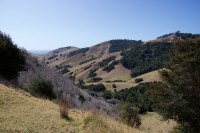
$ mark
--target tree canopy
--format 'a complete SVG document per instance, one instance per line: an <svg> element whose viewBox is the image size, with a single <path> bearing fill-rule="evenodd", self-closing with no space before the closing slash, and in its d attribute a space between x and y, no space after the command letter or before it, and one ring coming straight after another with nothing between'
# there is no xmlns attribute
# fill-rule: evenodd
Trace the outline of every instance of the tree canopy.
<svg viewBox="0 0 200 133"><path fill-rule="evenodd" d="M176 119L181 126L182 132L200 132L200 105L200 51L200 39L195 40L190 40L178 42L174 44L174 49L170 54L169 61L167 66L167 70L161 71L161 75L164 81L163 85L162 85L158 89L158 85L149 91L154 95L154 100L156 100L167 114L166 116L170 118L177 117Z"/></svg>
<svg viewBox="0 0 200 133"><path fill-rule="evenodd" d="M26 63L24 54L23 53L13 42L9 35L3 34L5 33L0 32L0 76L5 79L10 80L11 80L17 77L18 76L20 71L23 70L24 70L25 66Z"/></svg>

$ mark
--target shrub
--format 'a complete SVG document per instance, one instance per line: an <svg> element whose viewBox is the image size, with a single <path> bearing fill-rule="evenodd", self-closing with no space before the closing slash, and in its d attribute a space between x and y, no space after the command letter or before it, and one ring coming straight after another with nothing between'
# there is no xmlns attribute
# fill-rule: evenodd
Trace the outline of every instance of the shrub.
<svg viewBox="0 0 200 133"><path fill-rule="evenodd" d="M69 105L67 101L65 100L66 101L62 100L59 100L58 104L59 106L59 110L61 118L63 118L69 120L70 119L69 114Z"/></svg>
<svg viewBox="0 0 200 133"><path fill-rule="evenodd" d="M134 107L133 107L128 103L123 103L120 108L120 110L119 115L122 121L123 122L132 127L135 127L136 128L140 126L141 124L141 120L139 114L138 115L139 109Z"/></svg>
<svg viewBox="0 0 200 133"><path fill-rule="evenodd" d="M114 84L112 84L112 87L114 88L118 87Z"/></svg>
<svg viewBox="0 0 200 133"><path fill-rule="evenodd" d="M135 83L138 83L143 81L143 78L136 78L135 81Z"/></svg>
<svg viewBox="0 0 200 133"><path fill-rule="evenodd" d="M53 86L51 82L52 81L44 80L39 77L40 78L36 78L32 80L30 84L27 85L27 88L30 93L35 96L40 96L51 99L55 99L56 98L55 94L53 90Z"/></svg>
<svg viewBox="0 0 200 133"><path fill-rule="evenodd" d="M84 120L84 129L85 129L87 133L102 133L111 132L107 124L107 123L104 122L102 118L101 118L95 114L92 115L88 117Z"/></svg>
<svg viewBox="0 0 200 133"><path fill-rule="evenodd" d="M92 77L92 82L97 82L102 80L102 78L98 77L94 77L93 79Z"/></svg>
<svg viewBox="0 0 200 133"><path fill-rule="evenodd" d="M14 79L18 76L20 71L24 70L26 65L24 53L15 45L9 35L3 34L1 31L0 34L0 76L1 76L5 79L10 80Z"/></svg>

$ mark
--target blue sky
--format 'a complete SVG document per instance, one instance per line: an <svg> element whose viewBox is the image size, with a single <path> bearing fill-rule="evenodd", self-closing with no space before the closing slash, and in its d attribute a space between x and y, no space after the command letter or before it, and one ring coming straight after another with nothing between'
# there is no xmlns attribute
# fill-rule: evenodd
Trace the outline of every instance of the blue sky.
<svg viewBox="0 0 200 133"><path fill-rule="evenodd" d="M200 0L1 0L1 6L0 10L1 14L0 19L0 30L9 34L10 34L14 42L18 44L18 46L23 47L29 50L50 50L66 46L87 47L105 41L113 39L119 39L150 40L164 34L174 32L180 30L181 32L200 33L200 15L199 11L200 7Z"/></svg>

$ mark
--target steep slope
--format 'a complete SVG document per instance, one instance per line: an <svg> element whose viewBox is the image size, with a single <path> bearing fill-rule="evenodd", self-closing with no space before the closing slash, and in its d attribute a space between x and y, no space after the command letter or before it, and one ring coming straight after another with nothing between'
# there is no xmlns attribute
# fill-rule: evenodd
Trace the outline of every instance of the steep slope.
<svg viewBox="0 0 200 133"><path fill-rule="evenodd" d="M7 87L1 84L0 85L0 107L1 105L0 112L0 132L38 132L42 133L51 132L59 132L64 133L69 132L92 133L108 132L121 133L132 132L136 133L141 131L136 130L116 121L107 118L102 116L92 116L92 113L75 109L70 109L69 112L70 120L61 119L58 109L58 105L48 100L40 99L31 96L27 93L23 91Z"/></svg>

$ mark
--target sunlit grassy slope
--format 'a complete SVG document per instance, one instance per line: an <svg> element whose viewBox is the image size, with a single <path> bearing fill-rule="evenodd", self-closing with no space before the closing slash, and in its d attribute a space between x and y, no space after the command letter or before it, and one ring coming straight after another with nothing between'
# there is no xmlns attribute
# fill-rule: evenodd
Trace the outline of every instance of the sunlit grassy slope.
<svg viewBox="0 0 200 133"><path fill-rule="evenodd" d="M27 93L14 89L9 88L1 84L0 85L0 132L10 133L15 132L48 133L72 133L76 132L85 133L111 133L109 132L118 133L126 133L133 132L135 133L140 131L129 127L121 123L102 116L91 115L92 113L75 109L70 109L69 114L71 120L61 119L58 109L58 105L48 100L39 99L31 96Z"/></svg>

